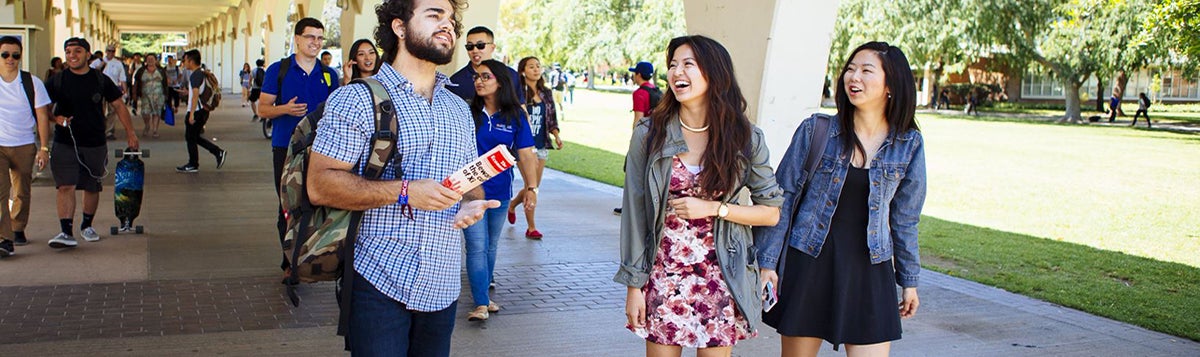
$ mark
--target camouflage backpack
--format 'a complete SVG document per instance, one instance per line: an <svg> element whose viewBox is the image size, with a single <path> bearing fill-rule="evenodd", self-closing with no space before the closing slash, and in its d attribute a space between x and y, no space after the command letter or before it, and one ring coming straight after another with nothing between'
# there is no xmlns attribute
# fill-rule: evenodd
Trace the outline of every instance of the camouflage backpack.
<svg viewBox="0 0 1200 357"><path fill-rule="evenodd" d="M290 274L287 278L289 286L288 294L293 305L298 306L299 299L295 292L295 285L301 282L308 283L341 279L344 286L353 272L352 262L355 239L364 211L351 211L312 205L307 194L307 173L312 145L315 138L317 125L324 113L323 104L299 122L291 137L281 177L280 195L281 203L287 223L287 229L282 249L290 264ZM398 132L396 114L389 96L381 83L372 78L362 78L351 83L367 85L374 103L375 131L371 139L371 150L366 162L357 164L351 172L358 172L358 168L364 168L363 175L366 179L378 180L393 157Z"/></svg>

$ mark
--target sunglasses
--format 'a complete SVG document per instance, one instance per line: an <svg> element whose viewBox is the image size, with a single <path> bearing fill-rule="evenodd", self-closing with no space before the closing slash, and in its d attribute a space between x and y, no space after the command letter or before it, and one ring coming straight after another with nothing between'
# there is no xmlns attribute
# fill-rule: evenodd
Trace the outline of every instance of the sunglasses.
<svg viewBox="0 0 1200 357"><path fill-rule="evenodd" d="M475 43L467 43L465 46L466 50L470 51L474 49L483 50L487 45L492 43L484 42L479 42Z"/></svg>
<svg viewBox="0 0 1200 357"><path fill-rule="evenodd" d="M494 78L492 74L488 73L483 73L481 74L477 74L473 75L473 80L476 81L481 81L486 82L491 80Z"/></svg>
<svg viewBox="0 0 1200 357"><path fill-rule="evenodd" d="M11 57L15 60L20 60L22 56L23 55L19 52L4 52L0 53L0 58L7 59Z"/></svg>

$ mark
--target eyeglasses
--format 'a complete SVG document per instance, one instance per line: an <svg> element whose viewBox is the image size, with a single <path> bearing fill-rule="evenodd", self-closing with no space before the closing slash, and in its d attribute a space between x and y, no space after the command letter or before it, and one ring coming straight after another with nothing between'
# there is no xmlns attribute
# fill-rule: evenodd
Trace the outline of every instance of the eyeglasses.
<svg viewBox="0 0 1200 357"><path fill-rule="evenodd" d="M470 51L474 49L482 50L485 49L487 45L492 43L486 42L478 42L476 43L467 43L465 46L466 50Z"/></svg>
<svg viewBox="0 0 1200 357"><path fill-rule="evenodd" d="M303 34L305 35L300 35L300 37L306 40L311 41L317 41L324 42L326 38L323 36L312 35L308 34Z"/></svg>
<svg viewBox="0 0 1200 357"><path fill-rule="evenodd" d="M481 81L486 82L491 80L495 77L490 73L480 73L482 74L477 74L473 75L473 80L476 81Z"/></svg>
<svg viewBox="0 0 1200 357"><path fill-rule="evenodd" d="M23 55L19 52L4 52L0 53L0 58L7 59L11 57L15 60L20 60L22 56Z"/></svg>

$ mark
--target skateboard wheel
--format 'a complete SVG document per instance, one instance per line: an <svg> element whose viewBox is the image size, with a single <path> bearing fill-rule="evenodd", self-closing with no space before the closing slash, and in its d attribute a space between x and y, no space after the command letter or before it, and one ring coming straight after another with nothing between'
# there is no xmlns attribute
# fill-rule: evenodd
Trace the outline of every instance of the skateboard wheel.
<svg viewBox="0 0 1200 357"><path fill-rule="evenodd" d="M144 227L140 225L139 225L135 227L135 232L138 234L143 234L144 232Z"/></svg>
<svg viewBox="0 0 1200 357"><path fill-rule="evenodd" d="M110 230L110 234L113 235L118 235L118 227L114 226L111 226Z"/></svg>

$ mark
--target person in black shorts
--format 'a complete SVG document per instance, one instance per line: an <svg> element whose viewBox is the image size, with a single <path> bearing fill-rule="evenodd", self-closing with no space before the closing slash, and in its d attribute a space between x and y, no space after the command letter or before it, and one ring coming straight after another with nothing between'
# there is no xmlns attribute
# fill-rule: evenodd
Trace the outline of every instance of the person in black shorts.
<svg viewBox="0 0 1200 357"><path fill-rule="evenodd" d="M92 227L92 222L98 206L102 180L107 174L107 145L105 135L104 103L110 105L124 128L128 147L136 150L139 145L131 120L130 113L122 99L122 92L113 81L88 65L90 46L83 38L71 38L64 42L67 69L50 79L47 91L54 103L55 138L50 161L57 190L57 201L61 232L49 241L49 246L56 248L69 248L77 246L72 227L76 201L75 190L83 190L83 217L80 226L82 238L90 242L98 241L100 237Z"/></svg>
<svg viewBox="0 0 1200 357"><path fill-rule="evenodd" d="M264 68L265 62L262 58L261 59L256 60L256 67L253 71L251 89L248 99L253 114L251 122L255 122L261 119L258 116L257 102L261 94L261 89L264 78L265 70Z"/></svg>

